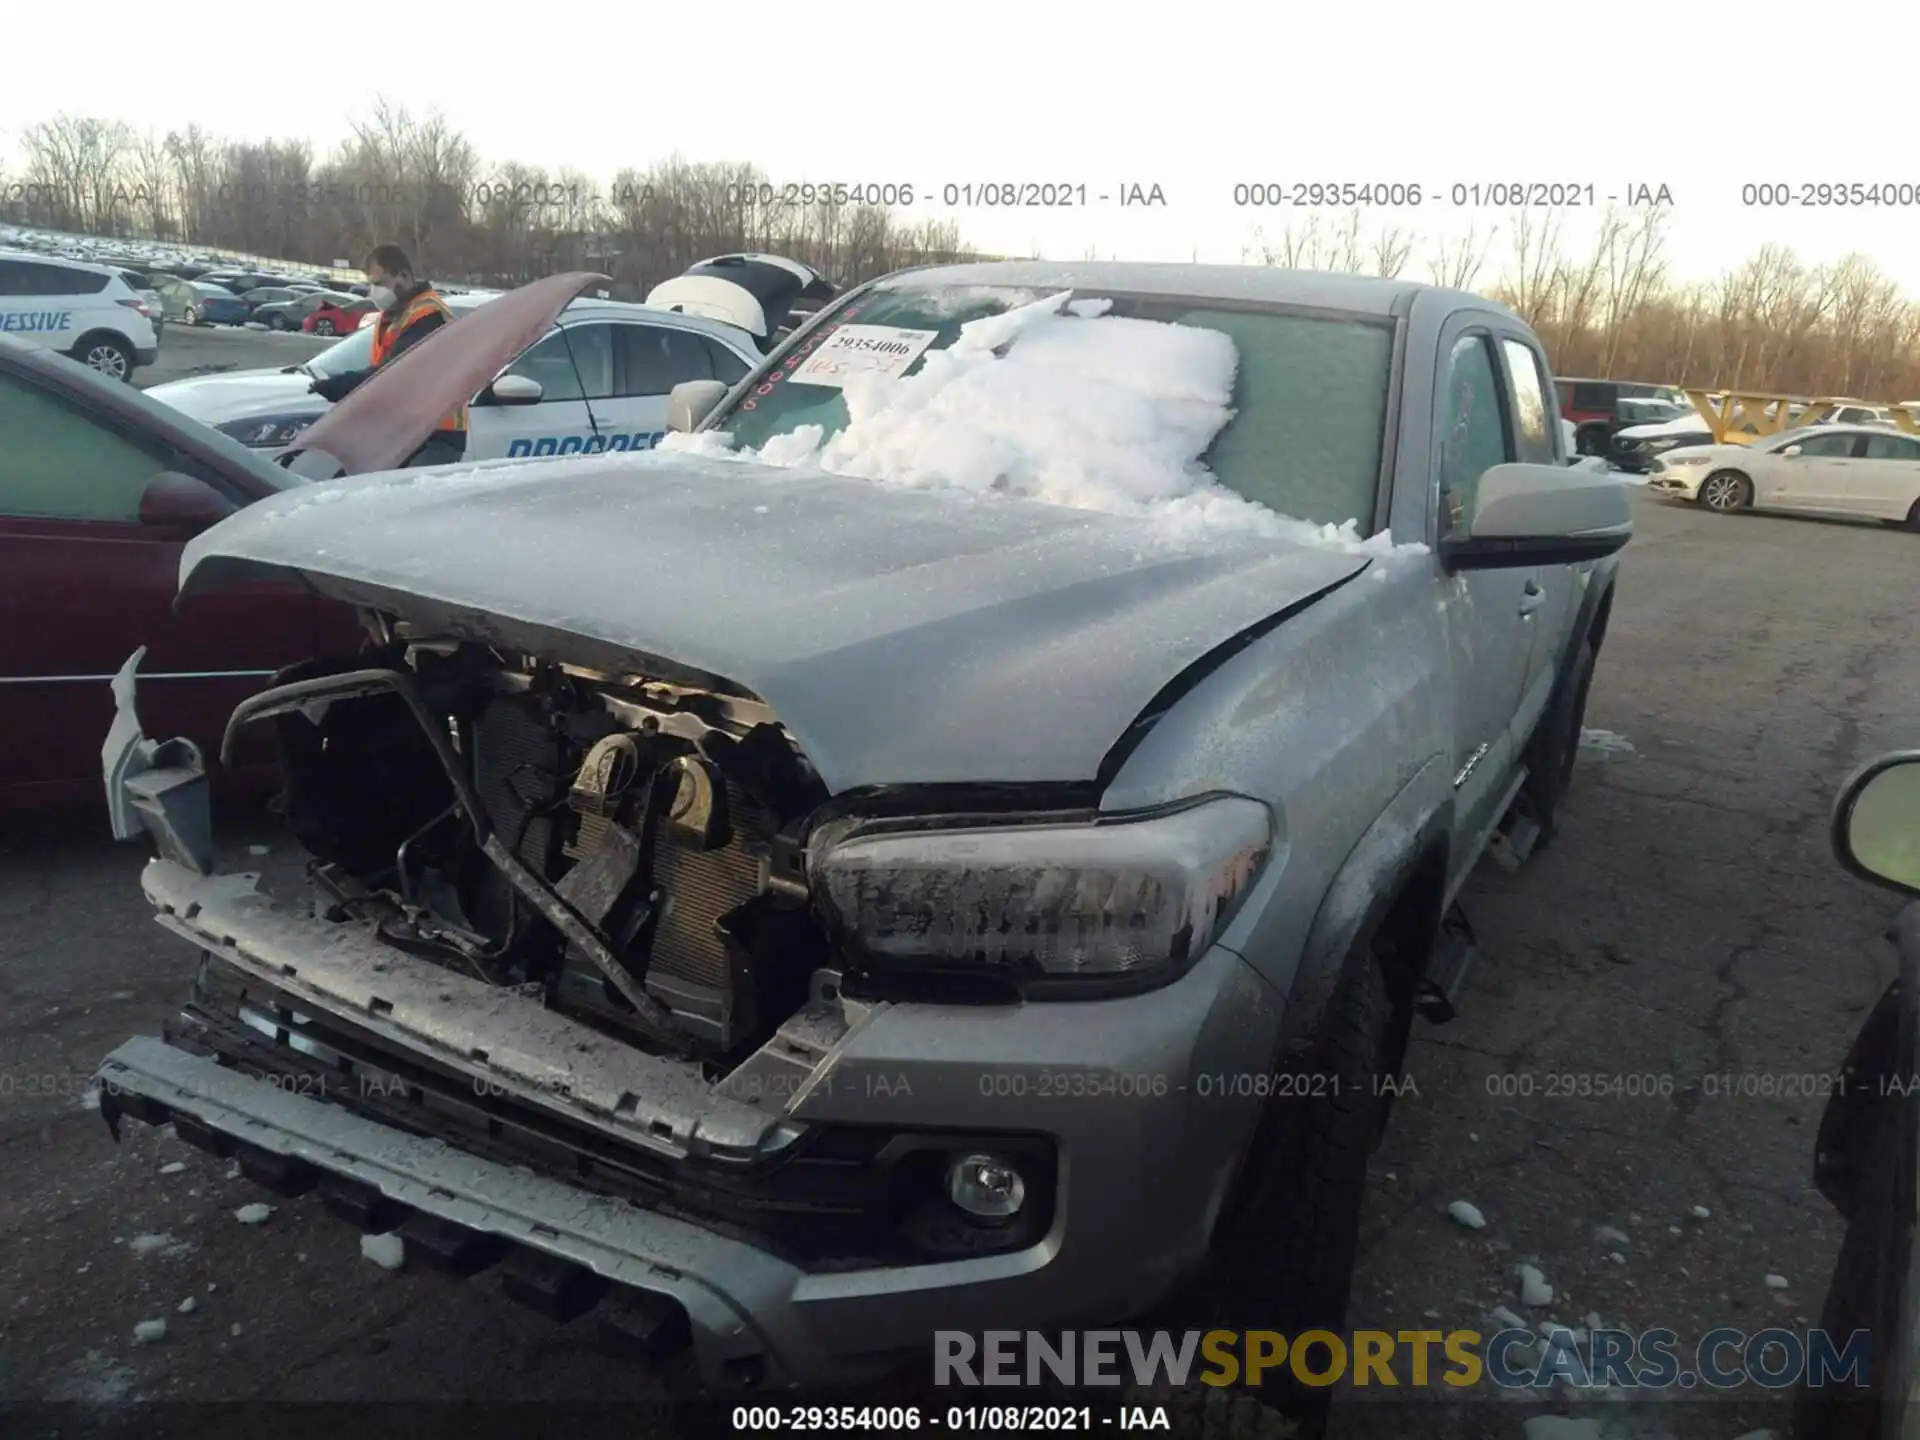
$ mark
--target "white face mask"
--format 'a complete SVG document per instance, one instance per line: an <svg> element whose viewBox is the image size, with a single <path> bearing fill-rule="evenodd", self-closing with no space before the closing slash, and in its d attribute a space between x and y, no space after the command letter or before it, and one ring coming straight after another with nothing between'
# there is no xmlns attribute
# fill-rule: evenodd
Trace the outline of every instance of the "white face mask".
<svg viewBox="0 0 1920 1440"><path fill-rule="evenodd" d="M397 301L397 294L395 290L385 285L374 285L369 288L369 298L377 309L384 312L391 309Z"/></svg>

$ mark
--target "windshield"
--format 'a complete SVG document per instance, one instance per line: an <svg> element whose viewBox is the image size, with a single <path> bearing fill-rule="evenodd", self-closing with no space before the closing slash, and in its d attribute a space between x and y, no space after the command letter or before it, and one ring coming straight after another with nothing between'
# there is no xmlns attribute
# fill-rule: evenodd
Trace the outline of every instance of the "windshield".
<svg viewBox="0 0 1920 1440"><path fill-rule="evenodd" d="M770 378L743 395L709 427L772 464L794 464L818 457L825 468L869 478L1011 490L1059 503L1122 510L1158 503L1206 505L1209 479L1285 518L1370 531L1382 454L1394 333L1386 323L1167 296L1059 294L1002 287L914 286L911 282L862 295L808 335Z"/></svg>
<svg viewBox="0 0 1920 1440"><path fill-rule="evenodd" d="M357 330L308 360L303 368L317 377L328 377L367 367L370 361L374 330L370 327Z"/></svg>

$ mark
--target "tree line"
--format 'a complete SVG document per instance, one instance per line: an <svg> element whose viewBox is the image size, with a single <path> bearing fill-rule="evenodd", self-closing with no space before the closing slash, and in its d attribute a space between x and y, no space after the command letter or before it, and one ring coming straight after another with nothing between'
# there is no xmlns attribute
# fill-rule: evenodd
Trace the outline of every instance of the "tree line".
<svg viewBox="0 0 1920 1440"><path fill-rule="evenodd" d="M328 264L338 257L356 264L374 242L397 240L436 279L506 287L566 268L594 268L615 276L614 295L633 299L705 256L739 250L772 250L811 263L845 287L908 265L980 258L953 220L913 220L886 196L778 184L753 164L671 160L622 169L607 182L574 170L489 162L445 119L381 101L327 157L304 141L218 139L195 125L160 136L101 118L62 115L26 130L18 170L0 174L0 218L10 223ZM1584 249L1568 244L1562 211L1518 210L1471 232L1430 241L1399 225L1370 226L1361 211L1317 213L1270 240L1257 230L1241 256L1251 263L1422 278L1488 294L1511 306L1541 334L1557 372L1698 386L1897 401L1920 398L1920 310L1872 260L1856 253L1830 265L1808 265L1784 247L1767 245L1716 279L1681 284L1670 275L1665 252L1669 209L1609 207Z"/></svg>

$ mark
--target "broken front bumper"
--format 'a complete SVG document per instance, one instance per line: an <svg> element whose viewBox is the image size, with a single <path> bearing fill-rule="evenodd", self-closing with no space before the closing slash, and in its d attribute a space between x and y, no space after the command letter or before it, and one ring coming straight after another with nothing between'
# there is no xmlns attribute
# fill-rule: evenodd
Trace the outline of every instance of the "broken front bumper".
<svg viewBox="0 0 1920 1440"><path fill-rule="evenodd" d="M1125 1319L1154 1304L1201 1261L1260 1108L1255 1089L1232 1080L1267 1069L1278 1032L1278 999L1235 953L1217 946L1177 983L1140 996L1002 1007L816 1002L725 1080L610 1040L522 995L454 974L385 945L358 925L330 922L254 890L251 876L205 876L160 857L142 879L164 925L232 970L287 997L290 1011L349 1020L390 1054L429 1056L460 1083L667 1158L756 1153L832 1126L908 1136L1042 1135L1055 1158L1049 1224L1021 1249L932 1260L817 1267L683 1209L659 1209L569 1182L566 1165L492 1157L437 1127L411 1133L350 1105L321 1101L302 1081L255 1077L153 1039L130 1040L101 1069L103 1111L167 1124L286 1194L320 1187L330 1206L370 1231L399 1229L411 1253L454 1270L498 1262L508 1291L565 1321L587 1313L650 1337L683 1326L707 1384L821 1385L860 1379L929 1344L936 1329L1026 1328Z"/></svg>

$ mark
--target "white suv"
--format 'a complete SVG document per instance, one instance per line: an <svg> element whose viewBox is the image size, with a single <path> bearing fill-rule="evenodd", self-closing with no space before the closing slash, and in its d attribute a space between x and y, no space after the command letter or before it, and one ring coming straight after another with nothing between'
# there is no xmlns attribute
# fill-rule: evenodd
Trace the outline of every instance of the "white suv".
<svg viewBox="0 0 1920 1440"><path fill-rule="evenodd" d="M0 250L0 333L69 356L113 378L130 381L136 367L153 364L158 354L158 339L147 302L112 268L26 252Z"/></svg>
<svg viewBox="0 0 1920 1440"><path fill-rule="evenodd" d="M651 448L666 433L666 398L675 385L694 379L718 380L732 387L763 358L754 334L723 321L622 302L580 298L567 307L555 328L521 354L496 382L474 396L465 460L558 456ZM365 368L370 358L374 327L367 325L300 365L186 378L149 388L146 395L271 456L282 452L331 405L308 389L314 378ZM446 295L456 318L496 297L497 292Z"/></svg>

